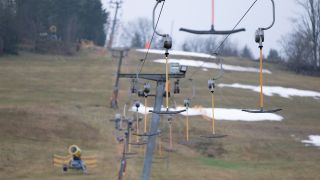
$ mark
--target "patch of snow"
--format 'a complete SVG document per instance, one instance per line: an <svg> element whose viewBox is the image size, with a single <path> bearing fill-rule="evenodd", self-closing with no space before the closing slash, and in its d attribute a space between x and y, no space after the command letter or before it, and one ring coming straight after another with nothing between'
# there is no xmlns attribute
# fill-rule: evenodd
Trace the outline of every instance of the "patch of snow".
<svg viewBox="0 0 320 180"><path fill-rule="evenodd" d="M183 56L199 57L202 58L215 58L217 57L208 54L202 53L190 52L174 50L169 50L170 55ZM151 49L150 48L149 53L156 54L164 54L165 52L165 50ZM146 52L149 50L147 49L136 49L136 51L141 52L147 53Z"/></svg>
<svg viewBox="0 0 320 180"><path fill-rule="evenodd" d="M206 62L198 60L194 60L178 59L169 59L169 63L178 63L181 65L196 67L208 68L215 69L220 69L220 64L208 62ZM257 68L247 67L238 66L230 65L223 64L223 69L229 71L248 72L253 72L258 73L261 71ZM154 62L159 63L166 63L166 60L164 59L157 59L159 60L154 60ZM272 74L272 72L268 70L264 69L263 70L262 72L266 74Z"/></svg>
<svg viewBox="0 0 320 180"><path fill-rule="evenodd" d="M206 68L202 68L202 72L203 71L207 72L209 70Z"/></svg>
<svg viewBox="0 0 320 180"><path fill-rule="evenodd" d="M309 140L302 140L301 142L306 144L306 146L310 144L314 145L315 146L320 147L320 135L309 135Z"/></svg>
<svg viewBox="0 0 320 180"><path fill-rule="evenodd" d="M279 115L272 113L266 113L262 114L256 113L249 113L245 112L240 109L233 109L219 108L215 108L214 111L216 120L238 121L247 121L251 122L260 121L279 121L283 120L283 117ZM212 108L193 107L195 108L190 108L189 107L188 112L179 113L184 116L190 115L188 116L203 116L207 118L211 118L212 116ZM145 106L141 104L139 109L138 110L139 113L144 114L145 112ZM175 111L182 110L185 108L183 107L177 107L176 109L171 109L173 108L168 109L171 111ZM147 113L150 114L149 110L153 110L153 108L149 107L147 107ZM130 111L137 111L136 107L132 107ZM165 111L166 109L167 108L163 108L160 110Z"/></svg>
<svg viewBox="0 0 320 180"><path fill-rule="evenodd" d="M302 90L291 88L287 88L279 86L263 86L263 94L267 96L272 96L276 94L280 96L285 98L289 98L293 96L308 97L312 97L316 99L319 99L320 95L320 92L313 91L307 90ZM245 85L237 83L233 83L235 84L218 84L218 87L222 87L220 88L227 87L235 88L246 89L251 90L255 92L260 92L260 86Z"/></svg>

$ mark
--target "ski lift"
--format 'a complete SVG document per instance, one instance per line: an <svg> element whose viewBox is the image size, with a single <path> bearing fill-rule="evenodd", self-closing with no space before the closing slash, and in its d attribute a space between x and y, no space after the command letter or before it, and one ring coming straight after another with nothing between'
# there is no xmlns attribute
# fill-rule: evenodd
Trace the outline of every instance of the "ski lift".
<svg viewBox="0 0 320 180"><path fill-rule="evenodd" d="M203 135L200 137L211 138L222 138L227 136L228 135L216 134L215 129L215 125L214 108L214 95L216 84L216 80L220 79L222 77L223 73L223 67L222 58L217 54L215 54L219 60L220 64L220 69L219 74L208 80L208 88L211 93L212 111L212 133L208 135Z"/></svg>
<svg viewBox="0 0 320 180"><path fill-rule="evenodd" d="M173 143L172 128L172 124L173 118L170 114L168 117L169 131L169 147L165 148L165 151L169 152L173 152L177 151L173 148Z"/></svg>
<svg viewBox="0 0 320 180"><path fill-rule="evenodd" d="M140 125L139 112L140 102L138 101L135 102L136 110L136 133L139 134L139 128L140 130L139 123ZM139 138L137 135L136 143L131 143L129 144L136 145L141 145L140 141L139 143Z"/></svg>
<svg viewBox="0 0 320 180"><path fill-rule="evenodd" d="M166 69L166 74L165 88L166 106L166 111L148 111L150 112L158 114L167 114L169 115L178 114L187 110L183 109L185 110L174 111L170 111L169 108L169 69L168 61L169 51L172 47L172 38L168 35L170 34L163 34L159 33L156 29L155 20L155 12L157 8L157 7L162 1L166 1L164 0L157 0L157 2L153 10L153 29L156 35L163 37L164 39L163 47L165 48Z"/></svg>
<svg viewBox="0 0 320 180"><path fill-rule="evenodd" d="M188 98L184 100L184 105L186 108L187 110L189 108L190 104L190 99Z"/></svg>
<svg viewBox="0 0 320 180"><path fill-rule="evenodd" d="M135 152L131 152L131 136L132 132L131 134L133 124L133 120L132 119L128 119L127 124L127 131L125 133L125 140L126 138L125 145L126 145L125 150L126 148L125 153L125 155L134 155L138 154Z"/></svg>
<svg viewBox="0 0 320 180"><path fill-rule="evenodd" d="M209 30L193 30L184 28L180 28L180 31L184 31L190 33L202 35L206 35L210 34L215 35L227 35L244 31L246 30L244 28L231 30L215 30L214 25L214 0L212 0L212 16L211 29Z"/></svg>
<svg viewBox="0 0 320 180"><path fill-rule="evenodd" d="M191 78L187 79L191 82L192 86L192 95L190 99L190 101L195 97L196 93L195 85L193 79Z"/></svg>
<svg viewBox="0 0 320 180"><path fill-rule="evenodd" d="M186 141L189 142L189 116L188 111L190 104L190 99L188 98L189 99L185 99L184 102L184 107L185 105L187 115L186 116Z"/></svg>
<svg viewBox="0 0 320 180"><path fill-rule="evenodd" d="M115 118L112 120L109 121L114 121L115 123L115 129L121 131L122 130L121 127L121 121L122 117L121 119L121 114L117 114L119 113L115 114Z"/></svg>
<svg viewBox="0 0 320 180"><path fill-rule="evenodd" d="M135 102L136 110L136 134L139 134L140 125L139 127L140 121L139 116L138 111L139 113L140 102L138 101ZM147 143L143 141L140 141L140 139L138 135L136 138L136 142L128 143L132 145L137 145L137 146L141 145L145 145Z"/></svg>
<svg viewBox="0 0 320 180"><path fill-rule="evenodd" d="M180 94L180 83L179 85L180 82L178 78L174 83L174 94Z"/></svg>
<svg viewBox="0 0 320 180"><path fill-rule="evenodd" d="M144 117L144 132L146 135L147 131L147 105L148 107L147 103L147 99L150 92L151 86L149 83L145 83L144 86L144 102L145 100L144 104L145 108Z"/></svg>
<svg viewBox="0 0 320 180"><path fill-rule="evenodd" d="M140 106L140 102L138 100L137 102L136 100L135 105L137 112Z"/></svg>
<svg viewBox="0 0 320 180"><path fill-rule="evenodd" d="M189 128L189 118L188 109L190 105L191 100L194 98L196 93L195 86L193 79L190 78L188 79L191 83L192 89L192 93L191 98L188 98L184 99L183 103L185 108L185 112L187 113L186 118L186 140L183 140L178 143L180 144L192 144L189 140L189 134L188 136ZM180 85L180 80L179 82L179 87Z"/></svg>
<svg viewBox="0 0 320 180"><path fill-rule="evenodd" d="M189 141L189 117L188 110L190 105L191 99L187 98L188 99L184 99L184 107L186 108L186 112L185 127L185 140L180 142L180 144L184 144L184 145L188 144L192 144L193 143Z"/></svg>
<svg viewBox="0 0 320 180"><path fill-rule="evenodd" d="M138 92L137 87L137 79L131 79L131 84L130 89L131 93L137 93Z"/></svg>
<svg viewBox="0 0 320 180"><path fill-rule="evenodd" d="M140 142L141 141L138 142L128 143L135 146L140 146L145 145L148 143L143 141ZM133 133L133 135L134 135L134 134ZM137 135L137 137L138 137L138 136Z"/></svg>
<svg viewBox="0 0 320 180"><path fill-rule="evenodd" d="M151 88L151 85L149 83L145 83L144 85L144 89L143 93L144 91L144 96L147 97L150 92Z"/></svg>
<svg viewBox="0 0 320 180"><path fill-rule="evenodd" d="M127 132L125 132L126 141L125 144L126 145L124 155L129 156L137 155L137 152L131 152L131 143L129 142L130 140L130 136L131 138L130 134L132 133L128 132L129 130L130 132L129 127Z"/></svg>
<svg viewBox="0 0 320 180"><path fill-rule="evenodd" d="M243 111L251 113L274 113L282 110L283 109L277 108L268 110L264 109L264 105L263 88L263 82L262 65L263 53L262 53L264 38L264 31L269 29L274 25L275 21L275 5L274 0L271 0L272 4L273 12L273 19L272 23L268 27L262 28L261 27L256 30L255 37L255 42L259 44L260 54L260 93L260 108L258 109L245 109L241 111Z"/></svg>
<svg viewBox="0 0 320 180"><path fill-rule="evenodd" d="M122 119L121 114L117 114L119 113L115 114L115 115L114 119L110 119L110 122L114 122L115 124L115 130L121 131L122 130L121 125L122 121L121 123Z"/></svg>
<svg viewBox="0 0 320 180"><path fill-rule="evenodd" d="M217 60L218 58L218 63L220 64L220 68L218 74L213 76L212 80L219 80L221 77L222 79L222 77L224 73L223 64L223 60L222 56L218 53L213 53L213 54L216 58ZM213 84L214 86L214 83Z"/></svg>

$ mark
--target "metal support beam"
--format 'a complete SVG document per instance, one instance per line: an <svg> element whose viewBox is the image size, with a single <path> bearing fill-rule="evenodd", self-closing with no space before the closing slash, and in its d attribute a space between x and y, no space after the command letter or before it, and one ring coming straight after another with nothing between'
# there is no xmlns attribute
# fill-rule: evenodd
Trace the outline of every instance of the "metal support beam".
<svg viewBox="0 0 320 180"><path fill-rule="evenodd" d="M148 180L151 172L153 155L155 148L156 144L156 140L158 132L158 126L160 119L160 114L154 113L152 113L151 121L150 123L148 140L145 153L143 168L141 176L141 180ZM161 108L163 99L163 95L165 91L166 74L139 74L138 77L142 79L150 80L155 81L157 82L157 86L156 91L154 106L153 110L156 112L161 112ZM179 73L173 74L169 74L169 78L174 78L178 79L183 78L185 77L186 69L187 68L182 68L183 70ZM135 79L137 78L137 74L119 74L120 79L121 78L128 78Z"/></svg>
<svg viewBox="0 0 320 180"><path fill-rule="evenodd" d="M107 47L108 49L112 48L113 41L114 37L115 29L117 21L118 9L122 6L119 6L123 3L120 1L115 1L117 2L112 2L110 3L116 4L115 14L114 16L113 23L110 36L109 41Z"/></svg>
<svg viewBox="0 0 320 180"><path fill-rule="evenodd" d="M112 55L113 57L117 57L119 58L117 70L116 75L115 83L113 87L113 91L110 104L111 108L117 109L118 107L118 101L117 103L118 95L119 85L119 81L121 70L122 62L124 57L127 56L129 49L128 49L122 48L124 49L112 49Z"/></svg>
<svg viewBox="0 0 320 180"><path fill-rule="evenodd" d="M153 153L155 148L157 136L149 136L148 139L147 147L146 148L143 169L141 177L141 180L148 180L150 175L152 164ZM164 81L158 81L157 83L156 98L155 96L154 110L157 111L161 111L161 107L163 99L163 95L164 91L165 83ZM158 130L158 126L160 119L160 115L155 113L153 113L151 118L150 129L149 133L152 134L156 134Z"/></svg>
<svg viewBox="0 0 320 180"><path fill-rule="evenodd" d="M138 77L142 79L150 80L155 81L164 81L165 83L166 79L166 75L164 74L139 74ZM169 78L173 78L178 79L183 78L185 77L185 73L181 72L183 73L171 74L169 74ZM122 78L130 78L134 79L137 78L137 74L119 74L119 77Z"/></svg>

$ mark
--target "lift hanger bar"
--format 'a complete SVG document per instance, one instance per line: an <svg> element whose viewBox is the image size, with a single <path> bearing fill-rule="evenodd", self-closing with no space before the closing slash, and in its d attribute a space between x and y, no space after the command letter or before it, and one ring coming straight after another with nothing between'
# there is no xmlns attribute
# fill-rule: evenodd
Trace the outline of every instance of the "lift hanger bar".
<svg viewBox="0 0 320 180"><path fill-rule="evenodd" d="M214 27L214 25L211 25L211 29L209 30L194 30L183 28L181 28L178 30L194 34L202 35L206 35L210 34L215 35L224 35L236 33L241 32L246 30L244 28L232 30L223 31L219 30L215 30Z"/></svg>
<svg viewBox="0 0 320 180"><path fill-rule="evenodd" d="M137 146L142 146L147 144L147 142L136 142L134 143L129 143L129 144Z"/></svg>
<svg viewBox="0 0 320 180"><path fill-rule="evenodd" d="M164 38L164 43L163 47L165 48L165 53L166 64L165 83L166 102L166 111L149 111L149 112L157 114L169 114L173 115L174 114L178 114L185 111L187 110L175 111L170 111L169 108L169 76L168 63L169 49L171 49L172 45L172 40L169 34L163 34L158 32L156 28L155 20L155 16L156 10L158 6L162 1L165 2L165 0L155 0L157 1L155 7L154 5L153 14L153 29L156 34ZM162 12L161 10L160 12Z"/></svg>
<svg viewBox="0 0 320 180"><path fill-rule="evenodd" d="M215 35L227 35L244 31L246 30L243 28L239 29L227 30L215 30L214 27L214 0L212 0L212 20L211 29L209 30L193 30L185 28L181 28L178 30L183 31L184 31L189 33L201 35L206 35L210 34Z"/></svg>
<svg viewBox="0 0 320 180"><path fill-rule="evenodd" d="M260 27L256 32L255 37L255 41L259 44L260 54L260 74L259 72L260 78L260 108L258 109L246 109L242 110L242 111L250 113L273 113L283 110L279 108L268 110L264 109L264 105L263 90L262 65L263 54L262 53L264 38L264 30L268 30L269 29L274 25L275 21L275 5L274 0L271 0L272 4L273 15L273 19L272 23L268 26L263 28Z"/></svg>
<svg viewBox="0 0 320 180"><path fill-rule="evenodd" d="M200 137L209 138L222 138L227 136L228 135L216 134L215 129L215 124L214 107L215 107L214 102L214 98L215 84L215 80L213 79L209 79L208 82L208 86L209 90L211 93L212 110L212 122L211 120L212 126L212 133L208 135L204 135Z"/></svg>
<svg viewBox="0 0 320 180"><path fill-rule="evenodd" d="M166 75L164 74L159 74L143 73L145 74L141 74L140 73L139 78L153 81L161 81L165 82L166 78ZM174 78L176 79L185 78L185 73L178 73L176 74L169 74L169 78ZM119 77L122 78L129 78L134 79L136 78L136 74L132 74L128 73L130 74L119 74Z"/></svg>
<svg viewBox="0 0 320 180"><path fill-rule="evenodd" d="M186 109L178 111L155 111L149 110L149 112L159 114L170 114L174 115L175 114L179 114L186 111Z"/></svg>
<svg viewBox="0 0 320 180"><path fill-rule="evenodd" d="M161 134L161 130L157 129L159 130L155 133L151 134L146 133L140 134L133 133L133 135L138 136L157 136Z"/></svg>
<svg viewBox="0 0 320 180"><path fill-rule="evenodd" d="M220 66L219 74L218 74L211 79L213 80L217 80L221 78L222 78L223 74L224 74L223 63L223 59L218 53L214 53L214 54L216 57L217 58L218 58Z"/></svg>
<svg viewBox="0 0 320 180"><path fill-rule="evenodd" d="M242 110L242 111L250 113L273 113L283 110L280 108L269 110L267 110L262 107L263 108L257 109L251 109L253 110L249 109L246 109Z"/></svg>

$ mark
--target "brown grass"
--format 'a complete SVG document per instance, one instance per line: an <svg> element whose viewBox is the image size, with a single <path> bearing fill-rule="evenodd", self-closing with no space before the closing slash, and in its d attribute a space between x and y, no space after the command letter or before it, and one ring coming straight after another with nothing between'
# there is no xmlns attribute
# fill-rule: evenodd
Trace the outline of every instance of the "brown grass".
<svg viewBox="0 0 320 180"><path fill-rule="evenodd" d="M108 109L117 61L112 59L109 54L96 48L84 51L73 57L37 55L23 52L20 56L9 56L0 58L0 179L116 179L119 162L119 153L122 145L117 144L114 137L113 123L109 121L117 111L122 113L122 109L116 110ZM217 121L217 129L219 133L228 134L227 138L216 140L200 139L200 135L209 133L209 122L201 117L190 117L190 135L194 145L181 145L177 143L184 138L184 117L175 115L174 128L174 147L178 151L169 155L169 159L155 159L152 169L152 175L150 179L197 179L320 179L320 150L312 146L306 147L300 141L311 134L320 134L319 107L319 99L295 97L287 99L275 96L266 98L266 107L280 107L284 109L279 114L286 118L280 122L243 122ZM62 174L60 169L53 168L51 162L52 153L64 154L70 144L78 144L85 155L97 154L99 167L89 170L89 175L84 176L77 172ZM271 64L265 66L273 71L273 75L265 75L265 84L320 91L320 78L296 75L292 73L280 70ZM255 107L258 103L258 94L250 91L224 88L216 90L216 107L227 107L238 108ZM210 107L209 93L207 89L207 79L211 77L214 71L206 72L200 71L194 76L197 92L195 98L192 102L192 106L199 105ZM226 72L221 82L226 83L233 83L258 84L258 74L254 73ZM140 176L143 158L143 148L133 148L140 154L136 157L129 160L126 179L137 180ZM137 63L145 55L131 51L124 63L123 72L135 72ZM177 104L182 104L183 99L191 95L191 88L189 82L182 80L182 94L174 96ZM128 80L121 80L119 102L121 108L128 99ZM163 64L154 64L149 61L145 65L143 72L163 72ZM168 146L166 117L162 117L161 128L164 132L163 136L164 146ZM252 67L258 67L256 62L241 60L240 64ZM228 58L225 63L234 64L239 64L238 59ZM151 59L162 57L157 55L151 55ZM189 68L189 74L197 68ZM132 99L140 99L134 95ZM150 97L149 104L153 103Z"/></svg>

